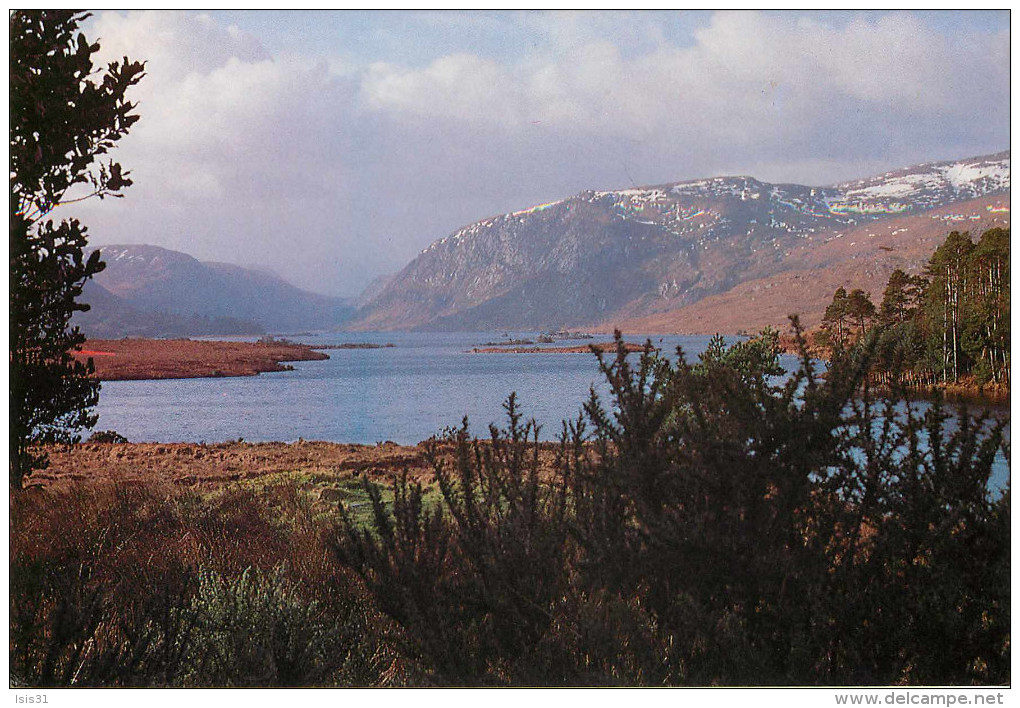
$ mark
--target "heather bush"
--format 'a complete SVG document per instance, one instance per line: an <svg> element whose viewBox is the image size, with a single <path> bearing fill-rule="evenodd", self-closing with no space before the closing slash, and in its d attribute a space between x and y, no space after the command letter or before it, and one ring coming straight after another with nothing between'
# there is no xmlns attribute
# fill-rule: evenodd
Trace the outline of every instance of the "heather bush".
<svg viewBox="0 0 1020 708"><path fill-rule="evenodd" d="M11 496L10 666L12 686L365 685L401 680L390 668L395 661L377 621L350 575L329 562L322 539L293 490L226 490L208 496L150 485L77 488L65 493L31 489Z"/></svg>

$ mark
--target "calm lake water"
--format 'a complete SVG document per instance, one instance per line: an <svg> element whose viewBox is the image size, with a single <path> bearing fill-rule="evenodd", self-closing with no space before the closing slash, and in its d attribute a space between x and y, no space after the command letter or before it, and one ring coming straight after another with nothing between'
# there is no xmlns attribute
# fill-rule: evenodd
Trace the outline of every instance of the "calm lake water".
<svg viewBox="0 0 1020 708"><path fill-rule="evenodd" d="M134 441L222 441L241 437L250 441L292 441L298 438L372 444L388 440L403 444L415 444L468 417L473 430L482 435L490 422L504 423L503 404L510 393L516 391L522 412L543 425L543 437L554 439L564 418L575 418L593 383L605 392L593 354L476 354L469 349L505 338L503 333L340 333L290 338L314 345L364 342L396 345L392 348L329 350L329 361L293 362L294 371L233 378L105 382L101 390L97 429L113 429ZM707 337L655 337L652 342L672 352L679 343L691 357L703 352L711 338ZM612 339L600 336L594 340L565 340L555 345L570 346ZM534 339L535 333L512 332L512 337ZM631 336L628 341L645 341Z"/></svg>
<svg viewBox="0 0 1020 708"><path fill-rule="evenodd" d="M543 439L556 439L563 419L576 417L593 384L608 405L607 390L592 354L470 354L470 348L506 339L501 333L340 333L290 338L313 345L365 342L396 345L392 348L329 350L329 361L294 362L295 371L232 378L104 382L100 397L98 430L115 430L134 442L219 442L240 438L250 441L294 441L300 439L370 444L389 440L401 444L415 444L468 417L474 434L486 435L489 423L505 424L502 406L510 392L516 392L522 413L541 423ZM671 354L679 344L691 360L706 349L710 336L652 336L653 343ZM1008 477L1008 464L1002 459L995 474L1000 487ZM575 345L611 339L597 336L595 340L568 340L556 345ZM534 339L535 333L511 332L512 337ZM794 357L784 357L782 363L789 368L796 364ZM645 341L631 335L628 341Z"/></svg>

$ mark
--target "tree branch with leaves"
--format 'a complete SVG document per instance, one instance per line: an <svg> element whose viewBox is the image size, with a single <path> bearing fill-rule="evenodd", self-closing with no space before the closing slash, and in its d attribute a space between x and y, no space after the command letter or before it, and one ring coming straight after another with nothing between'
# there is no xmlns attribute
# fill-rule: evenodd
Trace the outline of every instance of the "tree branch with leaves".
<svg viewBox="0 0 1020 708"><path fill-rule="evenodd" d="M91 198L119 197L132 182L119 163L104 158L137 120L136 104L126 99L127 91L142 78L145 64L124 58L100 69L93 62L100 45L89 41L78 28L90 14L59 9L54 11L15 11L10 14L10 331L10 485L19 488L30 471L46 466L45 455L31 448L39 443L76 441L80 429L91 427L97 419L91 411L98 399L99 385L91 362L78 362L73 355L85 339L70 323L72 313L89 309L78 301L86 281L104 268L97 251L86 257L87 230L78 220L45 218L58 206Z"/></svg>

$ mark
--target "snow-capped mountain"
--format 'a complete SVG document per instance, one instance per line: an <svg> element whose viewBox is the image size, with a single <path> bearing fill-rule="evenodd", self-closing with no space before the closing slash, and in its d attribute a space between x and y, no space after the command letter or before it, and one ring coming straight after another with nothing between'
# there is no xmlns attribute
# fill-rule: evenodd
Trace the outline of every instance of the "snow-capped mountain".
<svg viewBox="0 0 1020 708"><path fill-rule="evenodd" d="M902 250L902 266L917 268L909 234L928 225L943 235L956 226L954 218L960 216L972 231L1008 223L1009 151L985 157L925 164L863 180L827 187L765 183L750 177L720 177L618 191L586 191L576 196L475 222L430 245L380 292L359 310L353 326L366 329L455 329L530 328L594 326L683 308L746 283L802 267L829 242L860 229L888 240L893 229L868 226L925 217L895 235L896 244L872 249L879 254Z"/></svg>
<svg viewBox="0 0 1020 708"><path fill-rule="evenodd" d="M860 215L896 214L933 208L957 201L1010 191L1010 156L1008 151L996 155L955 162L929 163L872 178L838 185L839 198L829 205L831 210L842 213Z"/></svg>

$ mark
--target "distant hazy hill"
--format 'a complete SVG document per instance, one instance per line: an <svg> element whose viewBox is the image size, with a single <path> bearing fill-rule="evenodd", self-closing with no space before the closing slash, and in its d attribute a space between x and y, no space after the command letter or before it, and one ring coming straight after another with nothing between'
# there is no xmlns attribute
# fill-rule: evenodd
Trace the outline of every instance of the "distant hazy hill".
<svg viewBox="0 0 1020 708"><path fill-rule="evenodd" d="M156 336L218 334L243 334L336 328L349 316L353 309L344 299L321 295L302 290L273 275L232 265L199 261L186 254L150 245L115 245L99 247L107 267L86 288L83 298L93 309L75 318L87 335L108 337L129 335Z"/></svg>
<svg viewBox="0 0 1020 708"><path fill-rule="evenodd" d="M125 337L184 337L210 335L249 335L266 333L265 328L255 322L226 317L208 317L195 314L187 315L137 309L93 281L89 281L84 288L82 300L92 306L88 312L75 314L73 320L89 337L110 339Z"/></svg>
<svg viewBox="0 0 1020 708"><path fill-rule="evenodd" d="M811 324L839 284L879 288L896 266L916 272L950 229L979 231L1009 222L1010 158L1009 151L990 156L922 165L832 187L764 183L749 177L721 177L621 191L585 192L571 198L476 222L429 246L360 309L349 327L360 329L457 329L621 327L628 331L729 332L785 322L788 314L800 311Z"/></svg>
<svg viewBox="0 0 1020 708"><path fill-rule="evenodd" d="M388 284L396 277L395 272L378 276L372 280L354 300L354 304L356 308L362 307L383 291Z"/></svg>

